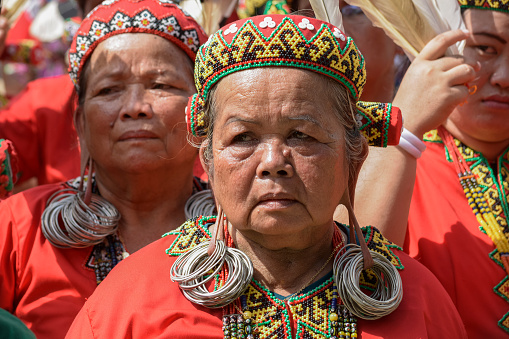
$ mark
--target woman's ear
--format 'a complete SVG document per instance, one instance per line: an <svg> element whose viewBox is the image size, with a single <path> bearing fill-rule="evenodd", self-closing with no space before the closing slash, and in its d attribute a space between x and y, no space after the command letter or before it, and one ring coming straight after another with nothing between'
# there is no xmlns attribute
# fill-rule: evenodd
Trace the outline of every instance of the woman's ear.
<svg viewBox="0 0 509 339"><path fill-rule="evenodd" d="M84 135L84 126L85 124L84 119L83 108L78 106L75 111L73 116L73 120L76 131L80 139L82 139Z"/></svg>
<svg viewBox="0 0 509 339"><path fill-rule="evenodd" d="M209 181L209 185L212 186L213 182L213 166L211 166L211 162L205 155L206 150L209 146L209 140L207 137L201 144L199 151L199 158L202 166L208 177Z"/></svg>
<svg viewBox="0 0 509 339"><path fill-rule="evenodd" d="M75 111L73 116L74 124L76 131L78 135L79 144L81 157L80 156L81 166L81 173L83 173L84 168L87 166L89 157L90 156L88 150L85 138L85 125L84 116L82 108L78 107Z"/></svg>
<svg viewBox="0 0 509 339"><path fill-rule="evenodd" d="M351 165L349 176L349 192L350 202L352 207L354 206L356 185L358 178L362 165L367 157L369 152L369 147L367 142L362 142L362 149L361 153L359 157L359 161L357 161Z"/></svg>

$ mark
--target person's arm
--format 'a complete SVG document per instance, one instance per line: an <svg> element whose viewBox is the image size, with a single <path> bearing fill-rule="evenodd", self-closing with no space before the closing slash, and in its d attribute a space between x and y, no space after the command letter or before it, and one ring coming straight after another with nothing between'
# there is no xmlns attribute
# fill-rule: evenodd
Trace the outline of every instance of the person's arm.
<svg viewBox="0 0 509 339"><path fill-rule="evenodd" d="M457 30L441 34L429 42L410 66L402 82L393 104L401 109L404 120L404 127L421 139L426 132L436 128L442 124L457 105L465 101L468 96L468 88L464 85L474 79L477 65L466 65L462 57L443 57L448 46L467 37L468 33ZM403 244L406 233L407 223L416 172L417 159L398 146L385 149L370 148L370 153L360 172L355 195L355 212L360 224L377 226L388 239L399 245ZM335 215L336 219L345 220L340 212Z"/></svg>
<svg viewBox="0 0 509 339"><path fill-rule="evenodd" d="M34 96L33 89L34 83L29 83L27 87L10 101L8 105L0 110L0 138L8 139L13 143L18 155L20 176L16 184L15 188L30 179L38 175L40 168L40 152L41 147L37 133L36 118L36 110L33 103L41 99Z"/></svg>

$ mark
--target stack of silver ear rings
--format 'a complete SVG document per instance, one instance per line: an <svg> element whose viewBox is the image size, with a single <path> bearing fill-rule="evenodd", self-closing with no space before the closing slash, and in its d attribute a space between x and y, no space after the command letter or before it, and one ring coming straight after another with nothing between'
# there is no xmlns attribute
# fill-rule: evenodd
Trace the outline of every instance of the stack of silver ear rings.
<svg viewBox="0 0 509 339"><path fill-rule="evenodd" d="M227 247L224 243L224 229L227 222L220 205L218 212L211 239L198 245L188 252L180 256L173 264L170 271L171 280L178 283L185 297L194 303L211 308L218 308L226 306L241 296L248 286L253 276L253 265L249 258L242 252L234 248ZM403 292L401 278L398 271L386 257L368 249L351 207L347 206L349 211L351 228L350 236L351 242L355 242L354 227L361 246L348 243L346 251L341 255L336 256L333 266L333 274L340 298L351 313L362 319L374 320L389 314L398 307L402 299ZM377 286L374 292L369 296L361 291L359 282L362 271L368 269L377 277ZM224 266L225 262L228 267L228 273L226 281L214 291L210 291L207 287ZM221 233L218 240L218 233Z"/></svg>
<svg viewBox="0 0 509 339"><path fill-rule="evenodd" d="M84 175L85 169L81 175L81 181L78 189L67 188L56 192L50 197L41 218L41 225L42 231L47 240L55 247L64 248L82 248L92 246L101 242L109 235L113 234L117 231L120 214L116 208L110 203L101 197L92 193L92 185L93 162L90 158L88 169L88 180L85 192L83 189L85 176Z"/></svg>
<svg viewBox="0 0 509 339"><path fill-rule="evenodd" d="M402 301L403 293L403 287L401 278L399 273L392 263L384 256L376 252L370 250L367 246L350 202L345 205L349 213L350 233L350 244L346 245L346 251L341 255L337 255L333 264L333 276L338 290L338 294L346 308L353 314L359 318L370 320L375 320L394 312ZM372 294L368 296L360 288L360 279L362 272L369 269L370 273L376 277L376 287ZM356 233L360 245L355 244Z"/></svg>
<svg viewBox="0 0 509 339"><path fill-rule="evenodd" d="M172 281L177 282L186 298L192 302L210 308L220 308L229 304L241 296L248 286L252 279L253 275L253 266L249 257L239 250L234 248L227 247L224 242L224 228L228 225L220 205L218 207L218 212L211 239L200 244L188 252L180 256L171 267L170 274ZM208 289L209 282L215 278L217 274L221 271L226 263L228 271L226 279L220 286L212 291Z"/></svg>

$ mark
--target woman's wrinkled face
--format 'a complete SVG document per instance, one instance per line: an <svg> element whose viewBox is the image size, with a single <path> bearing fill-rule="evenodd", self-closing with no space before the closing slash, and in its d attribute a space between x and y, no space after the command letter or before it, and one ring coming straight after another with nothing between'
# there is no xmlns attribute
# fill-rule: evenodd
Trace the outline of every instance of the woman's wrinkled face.
<svg viewBox="0 0 509 339"><path fill-rule="evenodd" d="M346 188L348 175L345 157L344 129L332 109L332 100L328 99L324 78L310 71L288 68L262 68L237 72L227 76L217 85L216 98L216 117L213 135L213 163L208 166L210 179L218 202L222 207L231 224L238 230L261 236L281 236L296 234L321 226L330 227L334 210L342 198Z"/></svg>
<svg viewBox="0 0 509 339"><path fill-rule="evenodd" d="M458 107L451 115L449 119L457 128L471 137L486 142L498 142L509 139L509 14L490 10L469 9L464 13L464 17L467 29L471 32L471 37L467 39L464 55L469 64L481 63L481 67L478 73L479 78L473 82L477 87L477 91L468 97L468 101L463 105Z"/></svg>
<svg viewBox="0 0 509 339"><path fill-rule="evenodd" d="M130 172L146 171L161 165L165 166L169 163L176 165L186 162L192 162L197 152L188 143L184 112L188 97L195 92L191 61L183 51L164 38L149 34L138 33L112 36L99 44L91 56L86 69L86 85L84 105L78 119L80 134L96 164L97 168L120 169Z"/></svg>

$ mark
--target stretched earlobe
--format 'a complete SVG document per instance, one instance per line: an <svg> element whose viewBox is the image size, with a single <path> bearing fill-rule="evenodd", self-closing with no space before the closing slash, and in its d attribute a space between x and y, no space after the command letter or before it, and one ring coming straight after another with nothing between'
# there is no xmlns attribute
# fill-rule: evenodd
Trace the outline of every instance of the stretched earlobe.
<svg viewBox="0 0 509 339"><path fill-rule="evenodd" d="M201 164L209 179L209 186L212 187L213 183L213 171L212 160L207 158L206 154L207 150L210 146L209 145L209 139L205 139L201 144L200 148L199 149L199 157Z"/></svg>

